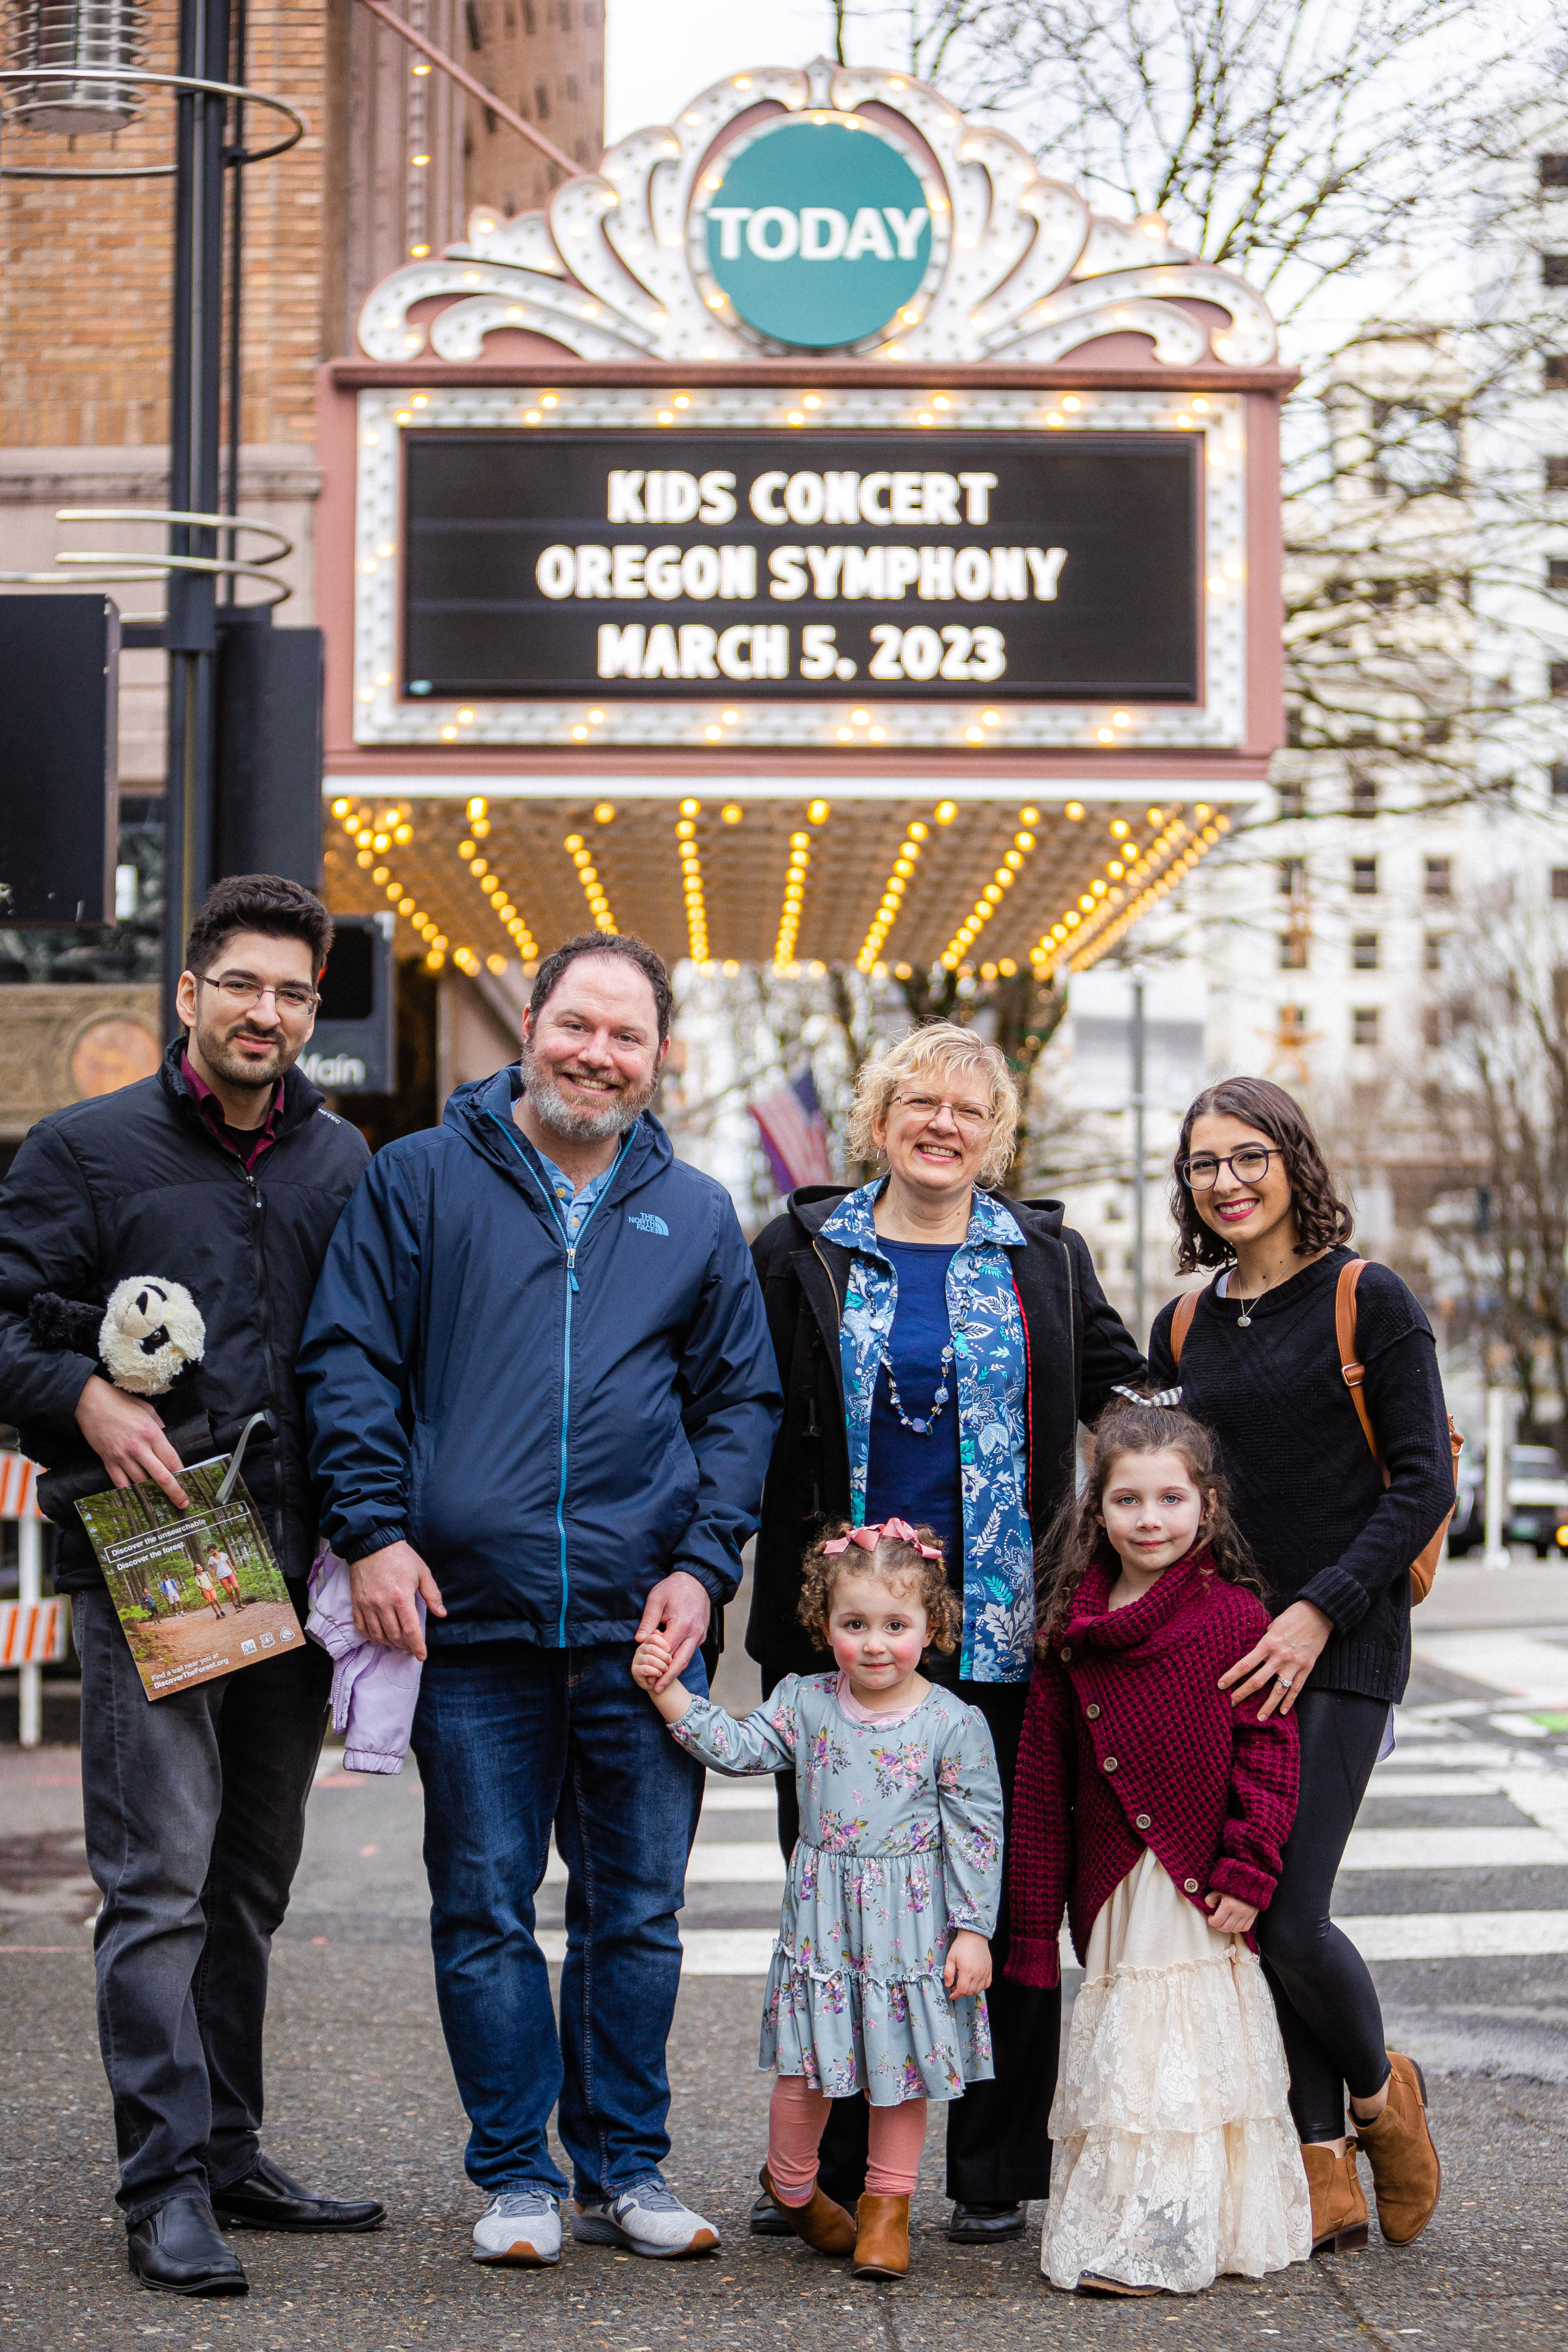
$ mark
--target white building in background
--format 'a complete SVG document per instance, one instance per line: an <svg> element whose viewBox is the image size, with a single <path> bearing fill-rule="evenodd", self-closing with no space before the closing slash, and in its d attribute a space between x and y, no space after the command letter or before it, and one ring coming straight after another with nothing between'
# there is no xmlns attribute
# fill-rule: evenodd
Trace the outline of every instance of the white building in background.
<svg viewBox="0 0 1568 2352"><path fill-rule="evenodd" d="M1328 541L1348 605L1362 593L1368 625L1345 635L1342 663L1321 680L1341 739L1331 747L1278 754L1270 784L1225 854L1199 873L1137 942L1151 974L1146 1289L1151 1313L1174 1287L1164 1186L1176 1112L1202 1081L1241 1071L1273 1077L1307 1101L1352 1191L1362 1247L1395 1262L1442 1312L1448 1265L1429 1213L1468 1169L1433 1099L1449 1003L1463 986L1468 935L1568 898L1568 136L1535 126L1534 142L1500 173L1477 248L1476 312L1498 383L1473 384L1478 338L1422 328L1380 330L1350 355L1332 395L1329 429L1339 453ZM1083 1118L1084 1179L1068 1184L1069 1213L1089 1237L1107 1287L1125 1312L1131 1305L1131 1148L1124 977L1103 965L1073 982L1066 1087ZM1390 735L1420 724L1432 756L1390 757Z"/></svg>

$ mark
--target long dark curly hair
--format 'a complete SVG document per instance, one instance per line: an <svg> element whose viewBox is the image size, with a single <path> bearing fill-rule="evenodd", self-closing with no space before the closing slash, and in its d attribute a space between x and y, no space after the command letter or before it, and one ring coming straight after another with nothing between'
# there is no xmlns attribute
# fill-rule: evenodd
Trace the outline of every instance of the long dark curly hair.
<svg viewBox="0 0 1568 2352"><path fill-rule="evenodd" d="M1207 1115L1230 1116L1267 1136L1283 1153L1299 1235L1295 1254L1306 1260L1350 1239L1353 1230L1353 1214L1337 1189L1313 1128L1302 1108L1286 1090L1268 1079L1242 1076L1227 1079L1201 1092L1185 1114L1173 1160L1170 1207L1178 1229L1176 1268L1182 1274L1228 1264L1234 1254L1225 1239L1202 1220L1182 1169L1190 1153L1192 1130L1198 1118Z"/></svg>
<svg viewBox="0 0 1568 2352"><path fill-rule="evenodd" d="M1113 1559L1100 1515L1104 1494L1119 1459L1171 1450L1181 1457L1194 1484L1209 1500L1197 1538L1211 1557L1215 1575L1268 1597L1250 1551L1233 1520L1227 1484L1219 1465L1216 1439L1198 1420L1179 1409L1152 1402L1117 1400L1102 1414L1091 1436L1084 1488L1064 1503L1037 1553L1037 1647L1042 1651L1058 1637L1070 1614L1071 1602L1086 1573L1098 1559Z"/></svg>

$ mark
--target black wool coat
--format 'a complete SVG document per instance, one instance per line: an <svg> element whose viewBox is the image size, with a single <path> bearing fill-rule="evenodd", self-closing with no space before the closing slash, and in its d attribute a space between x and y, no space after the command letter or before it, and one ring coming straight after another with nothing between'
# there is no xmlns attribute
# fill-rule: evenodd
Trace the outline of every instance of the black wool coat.
<svg viewBox="0 0 1568 2352"><path fill-rule="evenodd" d="M745 1649L770 1674L819 1671L824 1661L797 1618L803 1554L822 1523L850 1516L849 1470L839 1339L840 1317L853 1252L820 1234L848 1187L816 1186L799 1189L752 1245L785 1402L766 1478ZM1100 1286L1086 1242L1064 1224L1061 1202L1006 1200L1028 1245L1009 1253L1024 1317L1028 1359L1027 1433L1028 1507L1035 1539L1039 1543L1075 1481L1077 1425L1098 1418L1116 1384L1142 1381L1145 1359Z"/></svg>
<svg viewBox="0 0 1568 2352"><path fill-rule="evenodd" d="M172 1044L156 1075L110 1095L72 1105L40 1120L24 1140L0 1192L0 1418L17 1423L25 1451L49 1468L91 1459L72 1416L86 1379L100 1368L90 1357L38 1349L28 1331L27 1308L39 1290L100 1305L122 1278L157 1276L184 1284L205 1322L205 1357L181 1384L179 1414L205 1410L218 1452L230 1451L247 1416L270 1411L272 1436L258 1428L247 1443L242 1471L287 1577L308 1575L317 1528L316 1500L306 1462L302 1406L293 1368L305 1317L333 1227L370 1155L359 1131L334 1115L296 1067L287 1074L273 1141L247 1175L237 1155L212 1132L181 1069L184 1036ZM74 1510L68 1507L57 1549L56 1584L68 1591L102 1582L97 1561ZM167 1416L174 1400L152 1400Z"/></svg>

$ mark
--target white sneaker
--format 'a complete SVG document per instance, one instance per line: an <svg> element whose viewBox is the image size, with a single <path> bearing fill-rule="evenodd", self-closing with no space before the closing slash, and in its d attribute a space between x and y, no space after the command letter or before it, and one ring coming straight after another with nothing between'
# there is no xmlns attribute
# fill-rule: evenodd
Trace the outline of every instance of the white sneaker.
<svg viewBox="0 0 1568 2352"><path fill-rule="evenodd" d="M562 2227L558 2200L548 2190L536 2189L497 2194L474 2227L472 2258L479 2263L546 2267L559 2263L562 2245Z"/></svg>
<svg viewBox="0 0 1568 2352"><path fill-rule="evenodd" d="M623 2246L637 2255L658 2259L673 2259L715 2252L721 2243L720 2233L705 2218L685 2207L675 2193L656 2178L624 2192L605 2205L580 2207L573 2221L573 2236L579 2242Z"/></svg>

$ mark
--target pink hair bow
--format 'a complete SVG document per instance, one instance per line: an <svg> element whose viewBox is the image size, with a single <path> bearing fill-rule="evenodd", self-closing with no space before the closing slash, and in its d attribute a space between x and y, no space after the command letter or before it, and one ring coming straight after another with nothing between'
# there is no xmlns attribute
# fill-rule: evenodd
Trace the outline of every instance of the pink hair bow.
<svg viewBox="0 0 1568 2352"><path fill-rule="evenodd" d="M921 1542L913 1528L901 1519L890 1518L884 1523L861 1527L842 1537L825 1542L822 1548L826 1557L841 1554L850 1543L873 1553L882 1538L903 1541L917 1549L922 1558L934 1560L942 1557L940 1549Z"/></svg>

